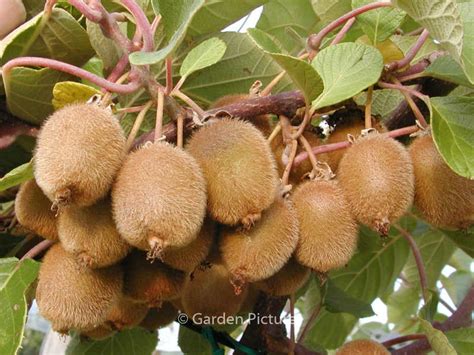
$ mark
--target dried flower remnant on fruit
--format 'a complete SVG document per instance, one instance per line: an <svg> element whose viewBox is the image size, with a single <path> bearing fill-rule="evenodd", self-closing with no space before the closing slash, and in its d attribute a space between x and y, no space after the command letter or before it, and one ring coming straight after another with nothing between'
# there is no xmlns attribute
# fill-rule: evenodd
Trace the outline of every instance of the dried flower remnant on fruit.
<svg viewBox="0 0 474 355"><path fill-rule="evenodd" d="M198 162L202 168L207 181L208 203L208 211L212 217L223 224L232 225L242 224L247 227L251 227L260 217L262 211L270 206L276 195L279 183L274 160L269 147L263 135L251 124L243 121L228 119L223 119L206 125L193 134L187 146L187 150Z"/></svg>
<svg viewBox="0 0 474 355"><path fill-rule="evenodd" d="M358 339L345 344L340 348L336 351L336 355L368 355L366 354L375 355L389 355L390 353L384 346L377 342L367 339Z"/></svg>
<svg viewBox="0 0 474 355"><path fill-rule="evenodd" d="M88 206L106 196L119 169L125 157L125 138L122 130L117 120L109 109L101 107L95 103L82 103L67 106L53 113L46 121L39 133L34 161L34 172L37 183L56 208L67 205Z"/></svg>

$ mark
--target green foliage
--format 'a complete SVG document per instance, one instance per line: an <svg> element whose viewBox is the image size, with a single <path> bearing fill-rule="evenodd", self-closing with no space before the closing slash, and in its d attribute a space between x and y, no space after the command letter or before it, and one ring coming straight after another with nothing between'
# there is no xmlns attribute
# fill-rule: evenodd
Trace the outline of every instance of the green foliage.
<svg viewBox="0 0 474 355"><path fill-rule="evenodd" d="M474 328L460 328L462 329L453 330L446 333L446 336L451 345L453 346L456 351L458 355L467 355L471 354L474 346Z"/></svg>
<svg viewBox="0 0 474 355"><path fill-rule="evenodd" d="M420 319L421 328L426 335L431 346L435 353L446 355L456 355L457 353L453 346L449 342L448 338L446 337L442 331L435 329L427 320Z"/></svg>
<svg viewBox="0 0 474 355"><path fill-rule="evenodd" d="M65 82L60 82L55 85L53 91L53 96L52 103L55 110L57 110L69 104L80 102L85 102L91 98L94 94L99 94L101 92L90 86L75 82L69 81Z"/></svg>
<svg viewBox="0 0 474 355"><path fill-rule="evenodd" d="M335 285L333 281L329 279L325 285L325 291L324 295L323 304L326 310L332 313L348 313L353 315L358 318L370 317L375 314L373 311L372 307L368 304L350 296L338 287Z"/></svg>
<svg viewBox="0 0 474 355"><path fill-rule="evenodd" d="M203 355L211 353L211 348L210 344L202 335L187 328L183 326L180 326L179 333L178 344L181 350L185 354L190 354Z"/></svg>
<svg viewBox="0 0 474 355"><path fill-rule="evenodd" d="M33 178L33 169L32 162L30 162L17 167L0 179L0 191L3 191L11 187L19 185L23 182Z"/></svg>
<svg viewBox="0 0 474 355"><path fill-rule="evenodd" d="M190 51L184 60L182 64L180 69L180 73L181 77L186 78L191 74L195 72L210 66L218 62L223 56L226 50L226 46L224 42L217 38L212 38L205 41Z"/></svg>

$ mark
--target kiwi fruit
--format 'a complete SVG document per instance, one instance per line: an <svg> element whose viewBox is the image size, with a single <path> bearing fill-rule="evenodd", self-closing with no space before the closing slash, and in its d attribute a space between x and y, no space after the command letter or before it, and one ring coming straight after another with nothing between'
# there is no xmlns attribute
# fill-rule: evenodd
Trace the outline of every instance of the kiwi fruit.
<svg viewBox="0 0 474 355"><path fill-rule="evenodd" d="M168 325L174 321L178 315L178 310L169 302L163 302L162 306L158 308L150 308L146 316L139 325L139 326L148 330L153 331L157 329Z"/></svg>
<svg viewBox="0 0 474 355"><path fill-rule="evenodd" d="M165 301L179 297L188 275L181 271L173 269L163 263L156 261L151 262L146 258L146 254L135 249L125 260L124 295L136 301L145 303L150 307L158 307Z"/></svg>
<svg viewBox="0 0 474 355"><path fill-rule="evenodd" d="M354 340L349 342L345 344L340 348L336 351L336 355L369 355L367 354L374 355L389 355L390 353L384 346L377 342L367 339L360 339Z"/></svg>
<svg viewBox="0 0 474 355"><path fill-rule="evenodd" d="M234 94L230 95L227 95L220 98L210 105L209 109L214 109L230 105L235 104L243 100L246 100L252 98L250 94ZM272 131L271 120L271 115L259 115L248 119L257 129L261 131L264 136L268 136Z"/></svg>
<svg viewBox="0 0 474 355"><path fill-rule="evenodd" d="M198 161L202 168L207 181L208 201L208 210L211 216L220 223L231 225L237 225L241 223L248 228L260 218L262 210L268 208L275 198L279 185L275 162L272 156L270 148L262 134L251 124L243 121L232 119L223 119L206 125L194 133L187 145L187 149L194 158Z"/></svg>
<svg viewBox="0 0 474 355"><path fill-rule="evenodd" d="M267 210L263 211L261 219L250 230L226 228L222 232L220 242L220 249L223 260L230 273L232 283L236 286L237 292L239 285L260 281L271 277L283 267L290 258L294 251L298 242L298 223L297 214L290 199L278 198Z"/></svg>
<svg viewBox="0 0 474 355"><path fill-rule="evenodd" d="M105 323L103 324L98 326L92 329L80 332L80 336L88 338L92 340L103 340L110 337L116 333L116 329L115 331L109 324Z"/></svg>
<svg viewBox="0 0 474 355"><path fill-rule="evenodd" d="M55 241L58 240L57 222L54 214L51 210L52 203L44 194L37 184L35 180L29 180L22 184L16 196L15 203L15 214L18 221L21 225L44 238Z"/></svg>
<svg viewBox="0 0 474 355"><path fill-rule="evenodd" d="M293 256L283 267L282 269L268 279L255 283L255 287L272 296L284 296L293 294L301 288L307 281L310 275L310 270L306 267L299 264Z"/></svg>
<svg viewBox="0 0 474 355"><path fill-rule="evenodd" d="M190 273L192 273L207 257L211 249L214 240L215 230L215 222L208 218L206 218L200 231L196 239L186 246L179 248L169 248L165 250L161 256L161 261L166 264L175 269Z"/></svg>
<svg viewBox="0 0 474 355"><path fill-rule="evenodd" d="M231 316L236 314L240 311L241 307L247 296L247 286L244 287L239 295L236 295L232 286L229 282L230 275L225 266L222 264L214 262L210 268L204 269L196 270L192 279L188 279L184 288L183 287L181 302L182 300L183 311L190 317L197 315L200 317L206 317Z"/></svg>
<svg viewBox="0 0 474 355"><path fill-rule="evenodd" d="M129 155L119 173L112 191L113 215L119 232L128 243L138 248L149 252L149 258L159 257L165 248L177 248L186 246L196 238L204 220L206 207L206 184L201 169L195 160L184 150L166 143L159 142L145 146Z"/></svg>
<svg viewBox="0 0 474 355"><path fill-rule="evenodd" d="M437 149L430 134L426 134L416 138L409 148L409 152L413 161L415 180L415 192L414 205L427 222L437 227L448 229L463 229L469 227L474 221L474 180L470 180L459 175L452 171L442 158Z"/></svg>
<svg viewBox="0 0 474 355"><path fill-rule="evenodd" d="M58 216L58 232L60 241L65 250L75 256L80 264L92 268L99 268L115 264L121 260L127 255L131 248L119 234L115 226L112 216L110 199L104 199L89 207L79 207L71 206L63 209L62 213Z"/></svg>
<svg viewBox="0 0 474 355"><path fill-rule="evenodd" d="M46 254L40 269L36 294L36 298L41 315L51 322L53 330L65 334L71 329L82 330L90 330L102 324L105 320L111 308L121 295L123 284L123 271L119 265L98 269L91 269L81 266L72 255L66 252L60 244L54 244Z"/></svg>
<svg viewBox="0 0 474 355"><path fill-rule="evenodd" d="M333 180L313 180L301 184L295 191L292 196L298 216L300 235L295 254L296 260L303 265L308 267L315 271L322 273L344 266L351 258L357 248L358 226L351 214L350 208L337 181Z"/></svg>
<svg viewBox="0 0 474 355"><path fill-rule="evenodd" d="M113 115L110 109L101 107L95 103L79 103L66 106L52 114L46 121L39 133L34 158L34 173L37 183L49 199L58 207L65 205L89 206L106 196L121 165L126 155L125 137L117 119Z"/></svg>
<svg viewBox="0 0 474 355"><path fill-rule="evenodd" d="M375 133L357 139L347 151L340 162L337 176L341 187L355 217L357 221L368 226L383 235L387 235L391 224L401 217L410 207L413 201L414 191L414 176L411 158L407 150L403 145L392 138Z"/></svg>
<svg viewBox="0 0 474 355"><path fill-rule="evenodd" d="M107 321L111 326L112 328L120 331L128 328L132 328L140 324L144 319L149 311L149 307L144 303L137 302L125 296L121 296L115 303L109 311L107 317Z"/></svg>

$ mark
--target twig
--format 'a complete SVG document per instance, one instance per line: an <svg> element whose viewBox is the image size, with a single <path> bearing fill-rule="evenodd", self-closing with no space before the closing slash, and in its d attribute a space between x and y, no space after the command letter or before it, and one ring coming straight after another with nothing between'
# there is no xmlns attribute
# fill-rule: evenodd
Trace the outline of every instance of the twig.
<svg viewBox="0 0 474 355"><path fill-rule="evenodd" d="M365 129L369 129L372 128L372 110L373 90L373 86L370 86L367 91L367 95L365 109Z"/></svg>
<svg viewBox="0 0 474 355"><path fill-rule="evenodd" d="M127 54L124 54L119 60L114 68L110 73L107 78L110 82L115 82L122 76L126 69L129 63L128 56Z"/></svg>
<svg viewBox="0 0 474 355"><path fill-rule="evenodd" d="M319 302L311 314L300 334L298 338L298 343L303 343L307 334L311 328L313 324L320 312L322 308L322 306L321 302Z"/></svg>
<svg viewBox="0 0 474 355"><path fill-rule="evenodd" d="M146 16L141 7L137 4L135 0L121 0L121 3L129 10L136 20L136 24L137 28L139 28L143 38L143 46L142 51L147 52L152 51L154 46L153 36L151 26Z"/></svg>
<svg viewBox="0 0 474 355"><path fill-rule="evenodd" d="M417 41L409 50L404 58L400 60L390 63L386 65L386 71L394 71L404 67L408 66L415 57L420 50L427 39L429 35L428 30L424 29L419 37Z"/></svg>
<svg viewBox="0 0 474 355"><path fill-rule="evenodd" d="M143 106L136 118L133 125L127 140L126 144L127 150L130 150L132 147L135 139L142 124L147 113L152 106L153 105L153 101L149 101L148 103Z"/></svg>
<svg viewBox="0 0 474 355"><path fill-rule="evenodd" d="M206 115L205 114L204 110L199 107L192 99L187 96L182 92L178 90L174 90L172 94L172 95L177 97L183 101L197 113L200 117L204 117Z"/></svg>
<svg viewBox="0 0 474 355"><path fill-rule="evenodd" d="M155 129L155 140L154 138L155 143L161 140L162 138L163 121L164 107L164 92L161 90L158 91L157 106L156 118Z"/></svg>
<svg viewBox="0 0 474 355"><path fill-rule="evenodd" d="M55 242L50 240L43 240L32 248L26 253L21 257L20 261L23 260L30 258L33 258L40 254L44 251L50 248Z"/></svg>
<svg viewBox="0 0 474 355"><path fill-rule="evenodd" d="M315 172L319 169L318 162L316 156L312 150L312 148L308 141L304 136L305 135L301 135L299 138L299 140L302 144L305 150L308 154L314 173Z"/></svg>
<svg viewBox="0 0 474 355"><path fill-rule="evenodd" d="M302 135L306 127L310 121L312 117L312 111L310 108L310 104L308 103L305 108L305 112L303 120L299 126L295 134L292 135L291 138L292 139L296 140L297 139Z"/></svg>
<svg viewBox="0 0 474 355"><path fill-rule="evenodd" d="M85 1L79 0L68 0L69 3L73 6L80 12L89 20L95 23L97 23L103 19L103 16L101 12L93 9L84 2Z"/></svg>
<svg viewBox="0 0 474 355"><path fill-rule="evenodd" d="M409 334L411 335L406 335L387 340L381 344L387 348L389 348L394 345L414 340L423 339L427 337L423 334Z"/></svg>
<svg viewBox="0 0 474 355"><path fill-rule="evenodd" d="M340 43L344 38L347 33L353 25L355 23L356 19L354 16L353 18L349 19L344 25L333 40L330 45L334 45Z"/></svg>

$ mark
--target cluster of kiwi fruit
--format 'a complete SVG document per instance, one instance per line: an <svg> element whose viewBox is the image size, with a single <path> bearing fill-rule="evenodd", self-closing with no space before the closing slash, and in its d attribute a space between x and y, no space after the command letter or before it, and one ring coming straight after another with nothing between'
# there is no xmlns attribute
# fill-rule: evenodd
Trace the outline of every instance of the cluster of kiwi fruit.
<svg viewBox="0 0 474 355"><path fill-rule="evenodd" d="M123 329L138 326L153 330L172 322L179 311L206 316L233 315L251 310L260 291L279 296L294 294L308 279L311 271L321 274L346 266L357 248L358 223L364 224L383 234L410 208L414 198L416 206L429 222L444 227L463 228L473 222L473 182L457 176L446 166L437 152L429 134L418 137L409 149L395 140L377 132L360 136L364 120L351 118L337 126L330 138L321 138L312 130L305 131L304 136L313 146L354 137L352 146L343 153L333 152L321 157L337 174L303 180L311 166L293 171L290 176L294 189L288 193L279 177L285 168L280 159L285 143L279 138L268 141L273 122L269 114L255 118L255 124L235 118L211 119L189 137L184 148L160 141L148 143L128 153L123 131L110 109L95 102L70 104L54 113L45 122L39 134L34 157L34 179L23 184L16 197L15 210L18 221L36 234L56 242L45 255L40 271L36 297L41 314L51 322L54 330L64 333L74 330L86 337L101 339ZM219 99L214 108L244 99L245 94ZM445 202L452 199L457 203L448 207ZM449 175L449 185L442 180Z"/></svg>

